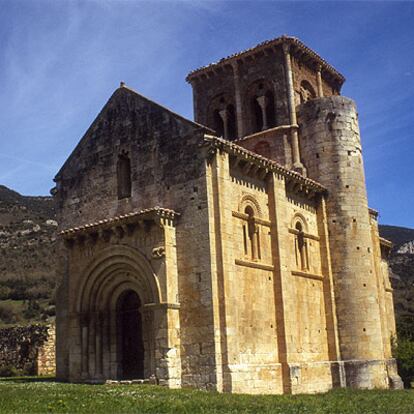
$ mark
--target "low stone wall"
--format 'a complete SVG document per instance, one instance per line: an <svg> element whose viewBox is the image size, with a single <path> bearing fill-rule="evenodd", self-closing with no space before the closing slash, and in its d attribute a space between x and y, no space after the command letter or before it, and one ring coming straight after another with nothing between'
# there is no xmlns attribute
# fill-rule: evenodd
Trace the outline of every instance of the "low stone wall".
<svg viewBox="0 0 414 414"><path fill-rule="evenodd" d="M8 367L12 367L18 370L24 370L26 374L39 375L55 375L55 325L29 325L27 326L19 326L4 328L0 329L0 368Z"/></svg>

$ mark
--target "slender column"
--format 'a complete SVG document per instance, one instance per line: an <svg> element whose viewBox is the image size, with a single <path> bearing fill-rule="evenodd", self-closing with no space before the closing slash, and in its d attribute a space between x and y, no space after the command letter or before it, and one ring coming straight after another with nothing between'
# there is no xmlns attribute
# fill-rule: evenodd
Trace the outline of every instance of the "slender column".
<svg viewBox="0 0 414 414"><path fill-rule="evenodd" d="M153 317L154 309L150 308L144 306L142 309L143 331L147 345L147 348L144 349L147 354L145 358L145 374L148 378L156 375L156 367L155 360L154 343L155 345Z"/></svg>
<svg viewBox="0 0 414 414"><path fill-rule="evenodd" d="M285 63L285 68L286 78L288 97L288 101L290 120L290 124L296 126L297 124L296 110L294 94L293 80L292 67L291 68L290 46L286 44L283 44L283 48ZM300 160L299 143L298 132L296 128L292 128L291 133L292 157L293 165L293 169L303 174L307 173L306 172L304 167Z"/></svg>
<svg viewBox="0 0 414 414"><path fill-rule="evenodd" d="M95 368L95 373L97 377L102 377L102 335L103 331L102 326L103 319L101 314L100 312L97 316L96 323L96 337L95 341L96 345Z"/></svg>
<svg viewBox="0 0 414 414"><path fill-rule="evenodd" d="M105 377L110 377L111 375L110 371L111 357L110 331L110 314L107 310L101 315L103 316L102 329L102 372Z"/></svg>
<svg viewBox="0 0 414 414"><path fill-rule="evenodd" d="M108 330L108 336L110 355L110 364L109 366L110 376L114 378L118 378L120 374L119 369L120 360L119 359L118 339L117 322L117 315L115 309L113 309L108 316L109 329Z"/></svg>
<svg viewBox="0 0 414 414"><path fill-rule="evenodd" d="M86 378L88 375L88 356L89 340L88 342L89 334L88 323L87 318L81 316L81 322L80 320L81 330L81 374L82 378Z"/></svg>
<svg viewBox="0 0 414 414"><path fill-rule="evenodd" d="M245 135L243 123L242 108L242 99L240 87L239 69L236 60L232 64L234 77L235 99L236 109L237 131L237 137L241 138Z"/></svg>
<svg viewBox="0 0 414 414"><path fill-rule="evenodd" d="M264 95L257 98L256 99L256 100L261 108L262 114L263 125L262 130L264 130L268 129L267 121L266 104L266 95L265 97Z"/></svg>
<svg viewBox="0 0 414 414"><path fill-rule="evenodd" d="M88 334L89 339L88 354L88 369L89 377L93 376L95 372L95 368L96 346L96 316L94 312L91 312L89 319L89 327L88 331L89 335Z"/></svg>
<svg viewBox="0 0 414 414"><path fill-rule="evenodd" d="M228 117L227 110L224 109L219 112L219 114L223 122L224 128L224 130L223 135L224 133L224 138L227 139L229 138L228 129Z"/></svg>
<svg viewBox="0 0 414 414"><path fill-rule="evenodd" d="M323 97L324 96L323 91L322 83L321 70L321 65L318 65L317 70L317 83L318 95L319 97Z"/></svg>

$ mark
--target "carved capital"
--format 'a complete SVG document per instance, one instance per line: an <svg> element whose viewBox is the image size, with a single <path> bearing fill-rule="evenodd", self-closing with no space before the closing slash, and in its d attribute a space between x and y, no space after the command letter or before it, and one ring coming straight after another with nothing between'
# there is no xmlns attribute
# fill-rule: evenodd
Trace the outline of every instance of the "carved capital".
<svg viewBox="0 0 414 414"><path fill-rule="evenodd" d="M262 109L265 110L266 108L267 98L264 94L263 96L260 96L256 98L256 100Z"/></svg>
<svg viewBox="0 0 414 414"><path fill-rule="evenodd" d="M165 256L165 250L164 246L157 246L159 247L154 247L152 250L152 258L157 259L159 259Z"/></svg>
<svg viewBox="0 0 414 414"><path fill-rule="evenodd" d="M224 109L220 111L219 110L219 114L221 118L223 121L224 122L228 121L227 120L227 111L228 110Z"/></svg>
<svg viewBox="0 0 414 414"><path fill-rule="evenodd" d="M286 55L290 53L290 45L285 43L284 42L282 46L284 54Z"/></svg>

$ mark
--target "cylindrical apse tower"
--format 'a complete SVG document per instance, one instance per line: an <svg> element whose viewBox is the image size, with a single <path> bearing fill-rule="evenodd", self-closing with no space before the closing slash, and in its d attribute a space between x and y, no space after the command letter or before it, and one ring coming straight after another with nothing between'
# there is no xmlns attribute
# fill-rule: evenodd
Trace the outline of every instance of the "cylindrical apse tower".
<svg viewBox="0 0 414 414"><path fill-rule="evenodd" d="M334 284L341 357L344 362L347 385L359 388L388 387L387 374L384 356L377 283L372 253L373 249L362 155L357 113L353 100L340 96L333 96L308 101L298 107L302 158L306 166L309 177L316 180L328 188L327 209L330 249Z"/></svg>

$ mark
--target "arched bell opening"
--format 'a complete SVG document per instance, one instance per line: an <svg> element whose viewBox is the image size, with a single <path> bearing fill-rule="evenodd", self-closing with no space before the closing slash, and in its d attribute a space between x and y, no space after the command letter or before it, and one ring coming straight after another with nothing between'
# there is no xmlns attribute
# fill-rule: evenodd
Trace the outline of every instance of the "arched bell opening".
<svg viewBox="0 0 414 414"><path fill-rule="evenodd" d="M252 131L254 132L258 132L263 130L264 123L263 122L263 114L262 109L259 103L258 102L256 97L253 97L251 101L252 112L253 116L253 127Z"/></svg>
<svg viewBox="0 0 414 414"><path fill-rule="evenodd" d="M275 95L274 95L272 83L262 79L254 82L248 87L246 95L247 100L250 101L250 110L248 116L248 118L250 125L249 129L251 134L269 129L275 127L277 124Z"/></svg>
<svg viewBox="0 0 414 414"><path fill-rule="evenodd" d="M220 114L220 111L215 109L213 119L214 117L214 129L216 132L218 136L224 136L224 122Z"/></svg>
<svg viewBox="0 0 414 414"><path fill-rule="evenodd" d="M145 353L143 331L143 326L142 303L137 293L132 290L127 290L119 296L116 305L116 325L117 347L118 375L119 379L143 379L145 376L144 366L145 358Z"/></svg>

